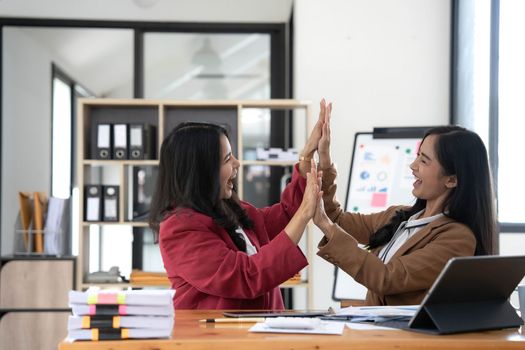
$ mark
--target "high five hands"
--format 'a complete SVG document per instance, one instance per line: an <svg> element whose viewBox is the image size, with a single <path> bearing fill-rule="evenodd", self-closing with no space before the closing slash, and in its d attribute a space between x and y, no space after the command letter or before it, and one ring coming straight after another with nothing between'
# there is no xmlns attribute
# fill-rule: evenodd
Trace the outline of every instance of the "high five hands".
<svg viewBox="0 0 525 350"><path fill-rule="evenodd" d="M330 136L330 118L332 107L332 103L327 104L324 98L320 102L320 110L318 119L308 139L300 156L299 170L302 176L306 178L306 174L310 169L309 161L314 158L314 153L318 150L321 168L324 168L325 163L330 162L326 165L331 166L330 154L329 156Z"/></svg>
<svg viewBox="0 0 525 350"><path fill-rule="evenodd" d="M320 108L319 117L307 141L301 156L301 161L299 165L299 169L302 175L307 177L307 187L304 196L302 206L308 210L303 211L309 218L313 218L314 223L326 234L327 231L332 224L325 212L324 205L322 198L323 192L321 191L322 185L322 171L318 171L313 158L316 150L319 156L319 168L326 169L332 164L331 159L330 152L331 132L330 123L332 107L332 103L327 103L324 97L320 102ZM309 185L315 178L316 186Z"/></svg>

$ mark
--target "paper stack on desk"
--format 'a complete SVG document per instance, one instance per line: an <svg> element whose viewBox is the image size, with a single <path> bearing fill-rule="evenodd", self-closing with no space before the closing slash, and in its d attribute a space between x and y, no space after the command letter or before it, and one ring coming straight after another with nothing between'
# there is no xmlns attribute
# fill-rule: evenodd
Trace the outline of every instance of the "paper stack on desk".
<svg viewBox="0 0 525 350"><path fill-rule="evenodd" d="M397 320L410 320L415 314L420 305L402 305L400 306L375 306L349 307L343 308L330 315L321 318L328 320L335 320L353 322L374 322L378 323Z"/></svg>
<svg viewBox="0 0 525 350"><path fill-rule="evenodd" d="M174 320L173 297L175 290L132 290L128 291L91 291L83 292L69 291L69 304L73 312L68 321L68 334L67 339L71 341L80 340L112 340L140 338L167 338L172 334Z"/></svg>

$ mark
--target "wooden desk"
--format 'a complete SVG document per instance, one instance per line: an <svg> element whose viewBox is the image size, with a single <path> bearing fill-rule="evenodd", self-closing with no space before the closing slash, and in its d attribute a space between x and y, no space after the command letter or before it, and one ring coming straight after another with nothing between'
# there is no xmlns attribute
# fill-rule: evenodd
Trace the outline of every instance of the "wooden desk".
<svg viewBox="0 0 525 350"><path fill-rule="evenodd" d="M184 311L176 311L174 331L171 339L127 340L121 341L78 342L70 343L63 342L59 344L59 350L88 350L113 349L141 350L196 349L200 350L217 349L221 350L242 349L255 349L270 350L291 349L298 350L302 349L353 350L393 349L525 349L525 336L520 329L514 329L441 336L435 336L399 330L365 331L358 331L345 328L344 335L316 335L251 333L246 330L253 324L239 325L231 324L211 325L199 324L198 319L220 317L221 313L217 311Z"/></svg>

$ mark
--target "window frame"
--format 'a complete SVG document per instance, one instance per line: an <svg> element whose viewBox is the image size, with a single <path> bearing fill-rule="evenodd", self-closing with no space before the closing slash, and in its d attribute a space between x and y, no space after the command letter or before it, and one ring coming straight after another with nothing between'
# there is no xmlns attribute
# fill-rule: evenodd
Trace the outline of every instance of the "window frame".
<svg viewBox="0 0 525 350"><path fill-rule="evenodd" d="M499 50L500 6L500 0L490 0L490 36L489 79L488 128L489 132L488 139L489 144L488 147L489 160L492 173L494 190L497 195L498 183L498 174L499 166L498 162L499 146L498 134L499 130ZM459 103L458 99L459 91L458 83L459 75L458 71L459 55L459 29L461 19L459 13L459 4L461 0L453 0L452 9L452 54L451 77L451 123L456 124L461 122L458 116L459 108ZM498 219L499 233L525 233L525 222L514 223L502 222Z"/></svg>
<svg viewBox="0 0 525 350"><path fill-rule="evenodd" d="M3 103L2 99L3 93L2 89L3 45L3 26L72 28L130 29L134 31L133 85L133 98L142 98L144 90L144 34L148 32L174 32L197 33L261 33L270 34L270 98L291 98L293 94L292 86L293 54L293 10L289 21L285 23L255 23L181 22L121 21L31 18L0 17L0 135L2 131L2 109ZM0 143L0 197L2 193L1 181L2 177L2 147ZM73 148L72 153L72 167L75 163L75 153ZM72 186L74 186L75 176L73 168L72 173ZM72 104L74 114L76 107L75 100ZM76 144L73 132L72 145ZM0 223L2 221L0 204ZM292 128L287 131L292 135ZM76 96L75 89L72 96Z"/></svg>

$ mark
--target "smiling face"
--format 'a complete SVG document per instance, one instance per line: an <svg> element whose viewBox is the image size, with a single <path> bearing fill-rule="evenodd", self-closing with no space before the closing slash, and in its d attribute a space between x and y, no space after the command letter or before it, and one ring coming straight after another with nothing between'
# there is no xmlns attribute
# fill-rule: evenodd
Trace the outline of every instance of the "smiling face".
<svg viewBox="0 0 525 350"><path fill-rule="evenodd" d="M416 197L427 201L427 208L431 207L434 209L432 215L443 210L443 205L453 188L457 186L457 179L455 175L444 175L444 171L438 160L436 152L436 144L438 141L438 136L434 135L428 135L421 144L416 160L410 166L416 179L413 185L412 193Z"/></svg>
<svg viewBox="0 0 525 350"><path fill-rule="evenodd" d="M229 199L232 195L234 186L233 182L237 175L240 164L240 162L232 155L230 143L228 139L225 135L221 135L221 155L220 178L220 199Z"/></svg>

